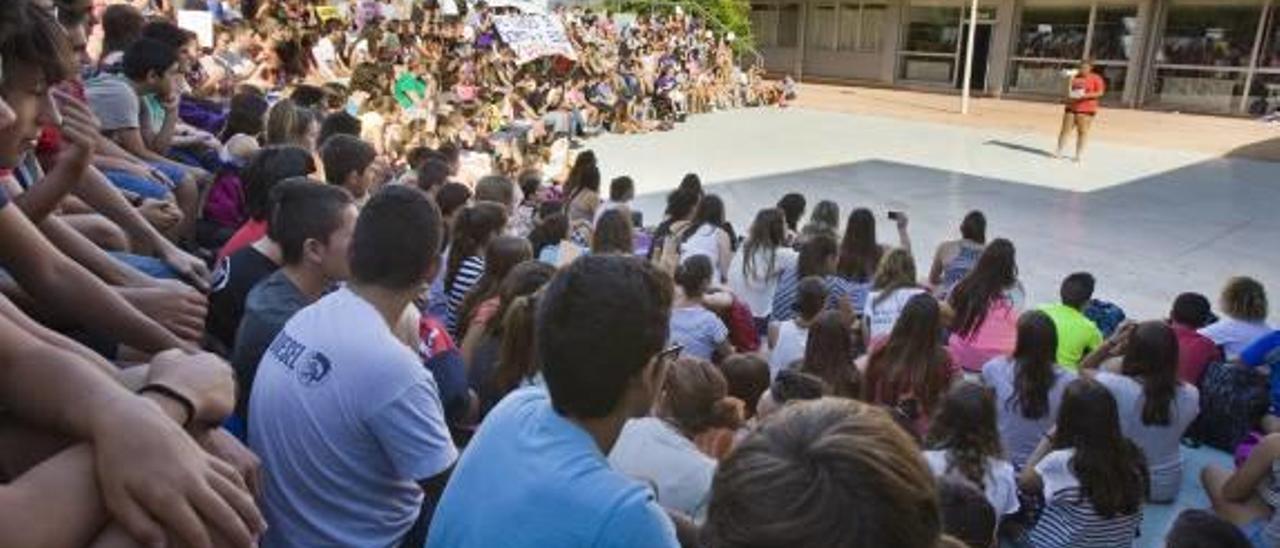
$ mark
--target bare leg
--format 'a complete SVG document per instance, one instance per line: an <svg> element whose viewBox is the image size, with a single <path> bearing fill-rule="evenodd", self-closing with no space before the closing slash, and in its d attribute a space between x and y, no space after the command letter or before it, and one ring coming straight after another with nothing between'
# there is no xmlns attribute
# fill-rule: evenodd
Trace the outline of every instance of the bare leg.
<svg viewBox="0 0 1280 548"><path fill-rule="evenodd" d="M1075 123L1077 130L1077 136L1075 162L1081 161L1083 153L1094 118L1092 115L1078 114L1075 117Z"/></svg>
<svg viewBox="0 0 1280 548"><path fill-rule="evenodd" d="M67 224L93 242L107 251L122 251L126 252L130 250L130 242L124 230L106 217L93 213L85 214L69 214L60 216Z"/></svg>
<svg viewBox="0 0 1280 548"><path fill-rule="evenodd" d="M1274 433L1280 433L1280 417L1269 413L1264 416L1261 423L1264 431L1269 434Z"/></svg>
<svg viewBox="0 0 1280 548"><path fill-rule="evenodd" d="M1068 111L1064 112L1056 149L1055 156L1061 157L1068 138L1074 128L1075 119L1074 114Z"/></svg>
<svg viewBox="0 0 1280 548"><path fill-rule="evenodd" d="M1256 495L1252 496L1248 501L1242 503L1226 500L1222 493L1223 486L1232 475L1230 471L1215 465L1209 465L1202 469L1201 476L1201 482L1216 514L1238 526L1242 526L1258 519L1266 519L1270 517L1272 512L1269 506Z"/></svg>

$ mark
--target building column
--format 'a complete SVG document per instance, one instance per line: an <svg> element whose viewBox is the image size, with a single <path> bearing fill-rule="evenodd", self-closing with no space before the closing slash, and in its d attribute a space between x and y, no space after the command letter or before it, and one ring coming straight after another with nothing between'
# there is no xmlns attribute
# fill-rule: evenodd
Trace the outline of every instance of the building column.
<svg viewBox="0 0 1280 548"><path fill-rule="evenodd" d="M880 70L880 80L888 85L896 82L898 52L901 46L903 30L908 18L909 0L890 0L887 5L883 29Z"/></svg>
<svg viewBox="0 0 1280 548"><path fill-rule="evenodd" d="M1001 0L998 5L996 22L991 37L992 42L989 54L988 83L988 89L993 97L1002 97L1005 87L1011 52L1013 46L1014 32L1019 15L1019 6L1017 0Z"/></svg>

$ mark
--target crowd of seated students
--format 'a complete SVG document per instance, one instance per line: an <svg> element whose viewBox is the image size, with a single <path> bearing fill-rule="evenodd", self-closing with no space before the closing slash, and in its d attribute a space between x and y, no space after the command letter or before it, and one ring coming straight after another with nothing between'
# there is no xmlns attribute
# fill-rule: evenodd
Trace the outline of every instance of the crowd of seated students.
<svg viewBox="0 0 1280 548"><path fill-rule="evenodd" d="M205 63L184 30L116 3L98 15L73 0L11 0L0 4L0 258L5 273L0 300L0 546L682 546L716 548L770 546L1127 546L1135 543L1145 504L1168 504L1181 496L1183 435L1200 410L1199 384L1217 364L1269 373L1280 357L1263 284L1244 275L1227 280L1216 308L1195 292L1175 296L1169 318L1105 326L1091 315L1099 280L1087 272L1066 273L1057 299L1035 306L1022 287L1013 238L987 238L987 217L971 211L960 224L961 239L940 243L927 277L919 279L905 212L891 215L899 246L881 244L872 208L856 207L841 224L839 204L822 202L805 225L805 197L793 194L756 213L741 241L723 202L690 174L669 196L664 218L648 229L631 205L636 182L619 176L604 195L595 154L577 153L564 176L494 168L468 179L460 142L417 148L410 167L347 121L342 104L238 95L222 128L212 132L184 122L182 84ZM1280 374L1272 374L1273 407L1259 425L1266 434L1236 469L1206 468L1201 478L1214 510L1184 512L1166 535L1169 546L1276 546L1280 540ZM219 57L236 74L248 40L227 42ZM688 99L709 108L719 100L704 89ZM102 38L98 60L85 56L89 36ZM275 58L271 79L288 80Z"/></svg>

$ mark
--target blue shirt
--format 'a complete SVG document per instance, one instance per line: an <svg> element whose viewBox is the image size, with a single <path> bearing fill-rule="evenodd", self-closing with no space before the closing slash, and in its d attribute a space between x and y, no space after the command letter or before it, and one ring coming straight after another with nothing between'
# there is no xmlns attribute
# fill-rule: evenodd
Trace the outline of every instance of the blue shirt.
<svg viewBox="0 0 1280 548"><path fill-rule="evenodd" d="M1250 367L1268 365L1272 367L1272 371L1270 375L1270 388L1273 413L1280 404L1280 372L1275 371L1280 362L1280 329L1257 339L1242 350L1240 357L1241 362Z"/></svg>
<svg viewBox="0 0 1280 548"><path fill-rule="evenodd" d="M486 418L462 456L437 509L426 545L430 548L474 548L679 547L673 527L648 487L613 470L590 434L556 412L545 389L538 386L516 390L500 402Z"/></svg>

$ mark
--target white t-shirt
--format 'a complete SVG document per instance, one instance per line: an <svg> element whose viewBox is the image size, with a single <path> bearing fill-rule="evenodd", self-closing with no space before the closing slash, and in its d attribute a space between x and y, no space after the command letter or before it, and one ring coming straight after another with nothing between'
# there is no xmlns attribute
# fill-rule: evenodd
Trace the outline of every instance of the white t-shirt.
<svg viewBox="0 0 1280 548"><path fill-rule="evenodd" d="M717 465L715 460L702 453L691 440L687 439L672 426L655 416L629 420L624 427L608 458L611 466L616 470L634 479L644 482L652 487L661 506L685 513L699 523L704 519L711 491L711 484Z"/></svg>
<svg viewBox="0 0 1280 548"><path fill-rule="evenodd" d="M458 458L448 430L435 381L414 352L398 340L378 311L361 297L343 287L296 313L263 354L250 399L249 447L262 459L265 480L261 507L271 526L263 540L264 546L389 546L398 542L413 525L421 509L424 493L417 482L440 474Z"/></svg>
<svg viewBox="0 0 1280 548"><path fill-rule="evenodd" d="M987 472L983 482L985 496L995 511L997 518L1017 512L1020 507L1015 469L1008 461L989 457L987 461ZM947 452L943 450L925 450L923 455L935 477L940 478L947 474Z"/></svg>
<svg viewBox="0 0 1280 548"><path fill-rule="evenodd" d="M769 364L771 379L776 378L779 372L785 369L793 363L804 358L809 330L797 325L795 320L788 320L779 324L778 338L777 343L770 351Z"/></svg>
<svg viewBox="0 0 1280 548"><path fill-rule="evenodd" d="M721 229L710 225L703 225L686 240L681 244L681 255L680 259L682 263L689 258L696 255L705 255L710 259L713 269L713 284L718 283L722 274L719 270L719 249Z"/></svg>
<svg viewBox="0 0 1280 548"><path fill-rule="evenodd" d="M332 41L329 37L323 37L318 40L316 44L312 49L312 53L319 67L326 76L334 76L334 68L338 60L338 53Z"/></svg>
<svg viewBox="0 0 1280 548"><path fill-rule="evenodd" d="M1011 462L1021 467L1035 450L1042 437L1055 423L1063 392L1068 384L1077 378L1075 374L1055 365L1056 378L1048 393L1048 413L1037 419L1025 418L1014 397L1014 387L1016 368L1015 362L1007 356L1000 356L985 364L981 373L982 382L994 391L997 413L997 423L1004 448Z"/></svg>
<svg viewBox="0 0 1280 548"><path fill-rule="evenodd" d="M1268 334L1273 330L1266 322L1252 323L1223 316L1218 322L1200 329L1199 333L1213 341L1217 345L1223 347L1228 361L1237 359L1242 351L1251 343L1259 338Z"/></svg>
<svg viewBox="0 0 1280 548"><path fill-rule="evenodd" d="M872 291L866 301L863 311L864 321L868 322L871 340L889 336L898 318L909 300L914 296L926 292L921 288L902 288L894 291L877 304L876 304L882 292Z"/></svg>
<svg viewBox="0 0 1280 548"><path fill-rule="evenodd" d="M729 286L733 293L749 306L754 317L759 318L769 317L773 313L772 306L775 292L784 273L792 271L797 267L798 255L795 250L785 247L776 248L773 263L773 271L771 276L767 276L769 268L768 250L758 250L752 262L753 269L752 276L747 276L744 271L745 247L734 255L727 275Z"/></svg>

